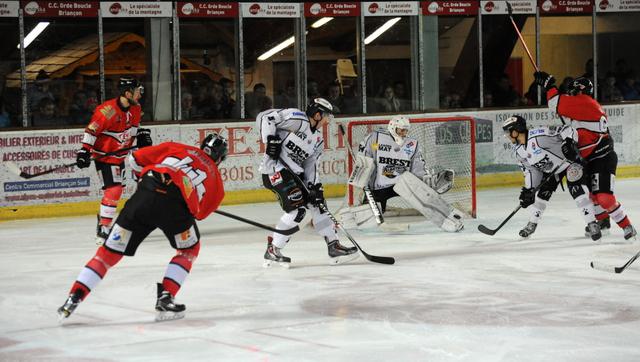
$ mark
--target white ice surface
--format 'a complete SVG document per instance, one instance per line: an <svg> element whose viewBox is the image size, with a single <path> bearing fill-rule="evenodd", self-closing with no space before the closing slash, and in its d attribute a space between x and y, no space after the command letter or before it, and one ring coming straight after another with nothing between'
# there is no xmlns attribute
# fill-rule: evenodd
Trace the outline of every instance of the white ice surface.
<svg viewBox="0 0 640 362"><path fill-rule="evenodd" d="M518 189L512 188L479 192L479 219L468 220L462 233L446 234L424 224L403 234L352 232L359 244L370 254L396 257L396 265L371 264L362 257L347 265L328 266L325 243L308 227L294 237L284 252L294 260L290 270L275 267L261 268L267 232L217 215L199 223L203 242L200 256L176 301L187 304L187 317L179 321L154 323L155 283L161 280L167 263L174 253L161 233L154 233L141 246L135 258L124 258L61 327L57 323L56 309L65 301L71 283L94 252L95 216L0 222L0 331L0 360L185 361L640 361L640 261L620 275L590 269L592 259L620 266L640 249L640 243L624 243L621 230L616 225L599 245L583 236L583 220L567 192L558 192L553 198L536 233L528 240L518 240L517 231L526 224L528 213L523 209L493 238L477 232L478 223L493 228L517 206ZM640 220L640 180L620 180L616 192L632 220ZM282 213L275 203L223 207L225 211L273 224ZM335 210L340 200L332 200L330 206Z"/></svg>

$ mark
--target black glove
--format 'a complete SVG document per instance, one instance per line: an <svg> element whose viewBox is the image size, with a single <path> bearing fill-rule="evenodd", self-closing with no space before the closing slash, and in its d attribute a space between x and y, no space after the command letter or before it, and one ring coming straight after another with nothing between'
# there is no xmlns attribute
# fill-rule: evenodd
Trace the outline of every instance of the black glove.
<svg viewBox="0 0 640 362"><path fill-rule="evenodd" d="M153 145L153 142L151 137L151 133L150 129L144 128L139 128L136 136L137 144L138 148L141 148Z"/></svg>
<svg viewBox="0 0 640 362"><path fill-rule="evenodd" d="M82 148L77 152L76 163L77 167L81 169L89 167L91 164L91 155L90 151L84 148Z"/></svg>
<svg viewBox="0 0 640 362"><path fill-rule="evenodd" d="M526 208L534 203L535 199L535 193L533 189L529 189L523 187L521 191L519 201L520 199L520 205L522 208Z"/></svg>
<svg viewBox="0 0 640 362"><path fill-rule="evenodd" d="M265 153L273 159L276 160L279 158L282 146L282 140L276 135L271 135L267 137L266 153L265 151Z"/></svg>
<svg viewBox="0 0 640 362"><path fill-rule="evenodd" d="M562 152L566 159L572 162L583 163L583 158L579 155L579 150L575 141L570 138L566 138L563 142L561 148Z"/></svg>
<svg viewBox="0 0 640 362"><path fill-rule="evenodd" d="M534 83L539 85L548 90L554 87L555 85L555 78L551 75L545 72L539 71L538 71L534 73Z"/></svg>
<svg viewBox="0 0 640 362"><path fill-rule="evenodd" d="M323 186L321 183L314 184L316 185L309 184L308 188L309 192L308 198L309 196L309 198L308 202L315 206L319 206L321 204L325 204L325 202Z"/></svg>

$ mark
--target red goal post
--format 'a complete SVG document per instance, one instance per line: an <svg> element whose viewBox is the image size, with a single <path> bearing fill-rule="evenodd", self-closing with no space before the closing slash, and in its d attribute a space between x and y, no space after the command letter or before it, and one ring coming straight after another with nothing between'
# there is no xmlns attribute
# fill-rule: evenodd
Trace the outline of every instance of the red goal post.
<svg viewBox="0 0 640 362"><path fill-rule="evenodd" d="M448 192L442 195L444 199L458 209L475 218L477 209L476 204L475 146L475 121L472 117L460 116L451 117L424 117L410 118L411 126L409 136L418 139L427 168L435 168L436 170L451 169L455 170L455 180L454 187ZM347 125L347 141L357 153L359 145L370 132L379 128L386 128L389 119L350 121ZM350 207L355 204L354 200L359 200L361 196L353 186L347 185L347 200ZM412 209L401 198L397 197L390 200L387 208ZM354 160L349 153L347 162L348 176L352 172Z"/></svg>

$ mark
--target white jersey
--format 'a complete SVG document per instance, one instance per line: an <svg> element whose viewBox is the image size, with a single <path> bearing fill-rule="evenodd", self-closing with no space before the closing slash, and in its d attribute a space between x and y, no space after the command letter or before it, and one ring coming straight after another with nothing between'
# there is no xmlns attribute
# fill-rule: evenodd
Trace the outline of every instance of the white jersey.
<svg viewBox="0 0 640 362"><path fill-rule="evenodd" d="M369 183L369 187L374 190L392 187L396 183L397 177L406 171L410 172L421 179L426 173L425 164L417 139L410 137L406 137L403 144L399 146L387 130L383 129L379 129L370 133L359 146L359 152L364 153L365 156L373 158L376 166L376 169Z"/></svg>
<svg viewBox="0 0 640 362"><path fill-rule="evenodd" d="M282 141L282 148L278 161L265 154L259 168L261 174L272 174L280 171L284 168L283 161L295 174L303 174L304 183L319 183L318 166L323 150L324 142L322 133L318 130L312 130L306 113L298 109L290 108L286 109L270 109L257 114L256 125L260 132L262 142L266 144L268 135L277 135Z"/></svg>
<svg viewBox="0 0 640 362"><path fill-rule="evenodd" d="M514 150L516 158L520 164L525 178L525 188L534 188L538 186L542 180L544 175L553 173L559 174L565 171L572 162L567 160L563 154L561 148L564 139L569 138L577 140L577 132L569 126L543 126L529 130L525 144L515 146Z"/></svg>

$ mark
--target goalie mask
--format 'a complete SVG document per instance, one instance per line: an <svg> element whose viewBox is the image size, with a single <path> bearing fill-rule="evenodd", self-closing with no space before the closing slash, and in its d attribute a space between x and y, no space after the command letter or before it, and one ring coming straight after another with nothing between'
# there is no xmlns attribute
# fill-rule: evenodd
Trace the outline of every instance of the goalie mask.
<svg viewBox="0 0 640 362"><path fill-rule="evenodd" d="M213 159L216 164L220 164L221 162L225 160L228 153L228 145L226 139L216 133L213 133L206 136L202 143L200 148L208 155Z"/></svg>
<svg viewBox="0 0 640 362"><path fill-rule="evenodd" d="M391 118L391 119L388 125L388 130L391 135L394 139L397 144L401 146L404 142L404 140L407 136L410 128L410 122L408 118L404 116L395 116Z"/></svg>

